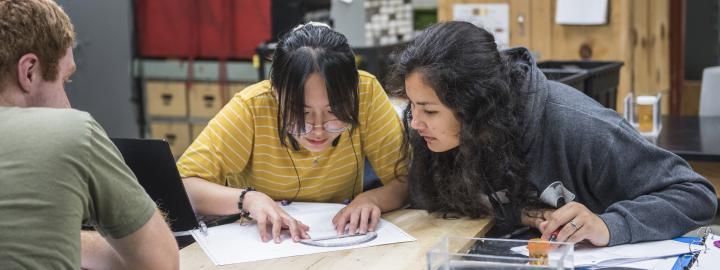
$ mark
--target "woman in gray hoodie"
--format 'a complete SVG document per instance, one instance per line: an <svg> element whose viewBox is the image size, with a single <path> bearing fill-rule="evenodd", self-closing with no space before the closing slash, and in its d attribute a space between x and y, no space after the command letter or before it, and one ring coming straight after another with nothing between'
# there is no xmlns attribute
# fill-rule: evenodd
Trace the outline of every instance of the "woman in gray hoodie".
<svg viewBox="0 0 720 270"><path fill-rule="evenodd" d="M614 111L602 106L576 89L547 79L538 69L530 52L522 47L499 52L491 33L463 21L435 24L425 30L399 55L394 75L401 93L411 100L404 122L408 125L406 143L411 146L409 180L410 198L414 206L424 209L473 217L493 215L498 226L507 230L522 224L538 229L546 240L557 230L557 241L577 242L587 240L597 246L604 246L672 238L711 221L717 209L717 200L712 184L695 172L679 157L648 142Z"/></svg>

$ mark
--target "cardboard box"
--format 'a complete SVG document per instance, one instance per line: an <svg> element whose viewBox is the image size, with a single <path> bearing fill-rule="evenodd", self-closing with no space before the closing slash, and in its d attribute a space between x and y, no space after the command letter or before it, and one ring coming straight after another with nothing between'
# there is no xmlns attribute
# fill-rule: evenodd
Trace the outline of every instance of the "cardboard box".
<svg viewBox="0 0 720 270"><path fill-rule="evenodd" d="M190 131L189 124L181 122L164 122L156 121L150 123L150 130L152 138L166 140L170 145L173 155L176 159L180 157L190 144Z"/></svg>
<svg viewBox="0 0 720 270"><path fill-rule="evenodd" d="M191 136L193 142L201 133L207 125L207 123L198 123L194 124L191 124Z"/></svg>
<svg viewBox="0 0 720 270"><path fill-rule="evenodd" d="M222 97L219 83L194 83L189 91L189 109L191 117L208 118L214 117L220 110L225 103Z"/></svg>
<svg viewBox="0 0 720 270"><path fill-rule="evenodd" d="M226 99L225 103L229 102L237 93L243 90L247 87L251 85L250 83L231 83L226 89L226 96L225 94Z"/></svg>
<svg viewBox="0 0 720 270"><path fill-rule="evenodd" d="M187 93L185 90L185 83L181 82L150 81L146 81L145 86L145 93L147 100L146 107L147 115L152 116L181 117L187 117L188 112L187 107Z"/></svg>

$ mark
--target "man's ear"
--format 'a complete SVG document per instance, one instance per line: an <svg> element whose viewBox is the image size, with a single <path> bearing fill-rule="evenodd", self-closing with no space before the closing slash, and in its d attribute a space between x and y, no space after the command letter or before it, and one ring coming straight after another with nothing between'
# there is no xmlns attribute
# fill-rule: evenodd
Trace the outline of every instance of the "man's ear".
<svg viewBox="0 0 720 270"><path fill-rule="evenodd" d="M37 80L42 80L41 76L38 56L32 53L24 54L18 61L17 66L17 76L18 84L23 92L30 92Z"/></svg>

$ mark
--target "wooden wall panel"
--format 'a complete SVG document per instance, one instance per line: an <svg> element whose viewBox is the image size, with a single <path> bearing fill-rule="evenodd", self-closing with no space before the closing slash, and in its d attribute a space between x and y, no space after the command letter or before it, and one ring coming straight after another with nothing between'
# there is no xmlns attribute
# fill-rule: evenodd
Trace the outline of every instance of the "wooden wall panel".
<svg viewBox="0 0 720 270"><path fill-rule="evenodd" d="M621 70L619 87L617 95L617 111L623 111L622 100L631 90L637 95L653 95L660 92L664 94L663 112L668 113L670 74L669 63L669 0L609 0L608 24L588 26L562 25L555 24L554 20L556 0L438 0L438 20L443 21L452 19L452 5L456 3L510 3L510 46L526 46L537 55L538 61L551 60L582 60L580 52L582 46L590 47L591 53L589 60L623 61L624 65ZM524 16L524 21L521 25L517 19L520 15Z"/></svg>
<svg viewBox="0 0 720 270"><path fill-rule="evenodd" d="M511 30L510 33L510 47L521 46L527 46L531 43L532 29L531 27L533 20L531 12L531 4L530 0L509 0L510 8L510 18L509 22Z"/></svg>
<svg viewBox="0 0 720 270"><path fill-rule="evenodd" d="M530 43L525 45L535 53L539 61L552 59L552 55L553 39L551 38L553 35L554 13L553 4L556 0L531 0L531 21L526 23L530 26L530 32L531 38Z"/></svg>
<svg viewBox="0 0 720 270"><path fill-rule="evenodd" d="M552 37L552 51L550 58L560 60L581 60L580 49L583 45L590 47L592 52L590 60L624 61L624 65L621 69L619 88L617 94L617 103L616 107L619 111L623 111L622 100L632 88L633 74L633 42L634 38L631 25L635 24L636 20L628 10L632 10L635 0L611 0L609 4L608 24L604 25L584 26L577 26L553 24ZM552 1L553 7L553 15L555 10L555 1Z"/></svg>
<svg viewBox="0 0 720 270"><path fill-rule="evenodd" d="M438 0L438 21L447 21L453 19L452 5L464 3L504 3L509 4L510 14L509 22L510 26L510 46L513 47L521 46L529 48L541 59L551 59L549 56L552 46L551 34L554 14L551 5L555 0ZM522 15L522 21L519 19Z"/></svg>
<svg viewBox="0 0 720 270"><path fill-rule="evenodd" d="M630 90L635 92L636 95L653 95L649 90L649 75L651 75L649 62L650 58L647 52L649 50L648 19L648 12L647 8L642 8L648 4L648 0L631 0L631 10L635 10L632 14L633 19L632 20L631 31L634 36L632 44L633 54L633 59L634 85L632 85Z"/></svg>
<svg viewBox="0 0 720 270"><path fill-rule="evenodd" d="M655 0L650 7L649 24L650 52L649 50L651 71L650 78L650 91L663 94L663 106L662 111L664 115L670 112L670 45L669 35L670 7L670 0Z"/></svg>
<svg viewBox="0 0 720 270"><path fill-rule="evenodd" d="M621 25L627 26L618 30L619 32L617 37L618 47L620 57L619 60L624 62L620 75L620 82L617 94L617 105L618 111L624 111L624 105L621 103L627 94L631 92L634 79L633 67L633 48L635 45L637 37L629 26L632 25L634 17L632 12L624 12L623 14L615 18ZM609 7L612 11L617 12L623 10L629 10L633 8L632 3L633 0L612 0Z"/></svg>
<svg viewBox="0 0 720 270"><path fill-rule="evenodd" d="M620 19L625 15L625 11L613 4L622 0L614 0L611 4L609 20L610 24L593 26L562 25L553 23L552 28L552 33L553 45L551 55L553 59L562 60L576 60L581 59L580 50L581 46L585 45L589 45L592 50L591 60L601 60L620 59L621 52L618 48L620 35L623 35L623 26ZM555 1L552 1L552 16L556 10Z"/></svg>

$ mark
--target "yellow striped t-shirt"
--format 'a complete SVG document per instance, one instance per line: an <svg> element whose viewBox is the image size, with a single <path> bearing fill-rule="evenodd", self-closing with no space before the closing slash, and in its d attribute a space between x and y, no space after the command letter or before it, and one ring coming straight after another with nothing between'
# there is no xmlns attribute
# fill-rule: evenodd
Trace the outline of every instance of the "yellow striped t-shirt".
<svg viewBox="0 0 720 270"><path fill-rule="evenodd" d="M359 117L360 123L350 137L350 129L342 133L338 144L321 152L311 152L303 148L298 151L281 146L278 136L277 115L277 104L274 91L271 90L269 81L264 81L250 86L235 95L213 119L176 163L182 177L198 177L222 185L238 188L253 187L276 200L292 199L298 191L297 201L340 202L362 191L364 161L366 156L384 185L395 179L395 165L401 157L402 131L401 122L382 87L374 76L366 72L359 71L359 96L360 100ZM398 173L405 174L407 165L401 164Z"/></svg>

